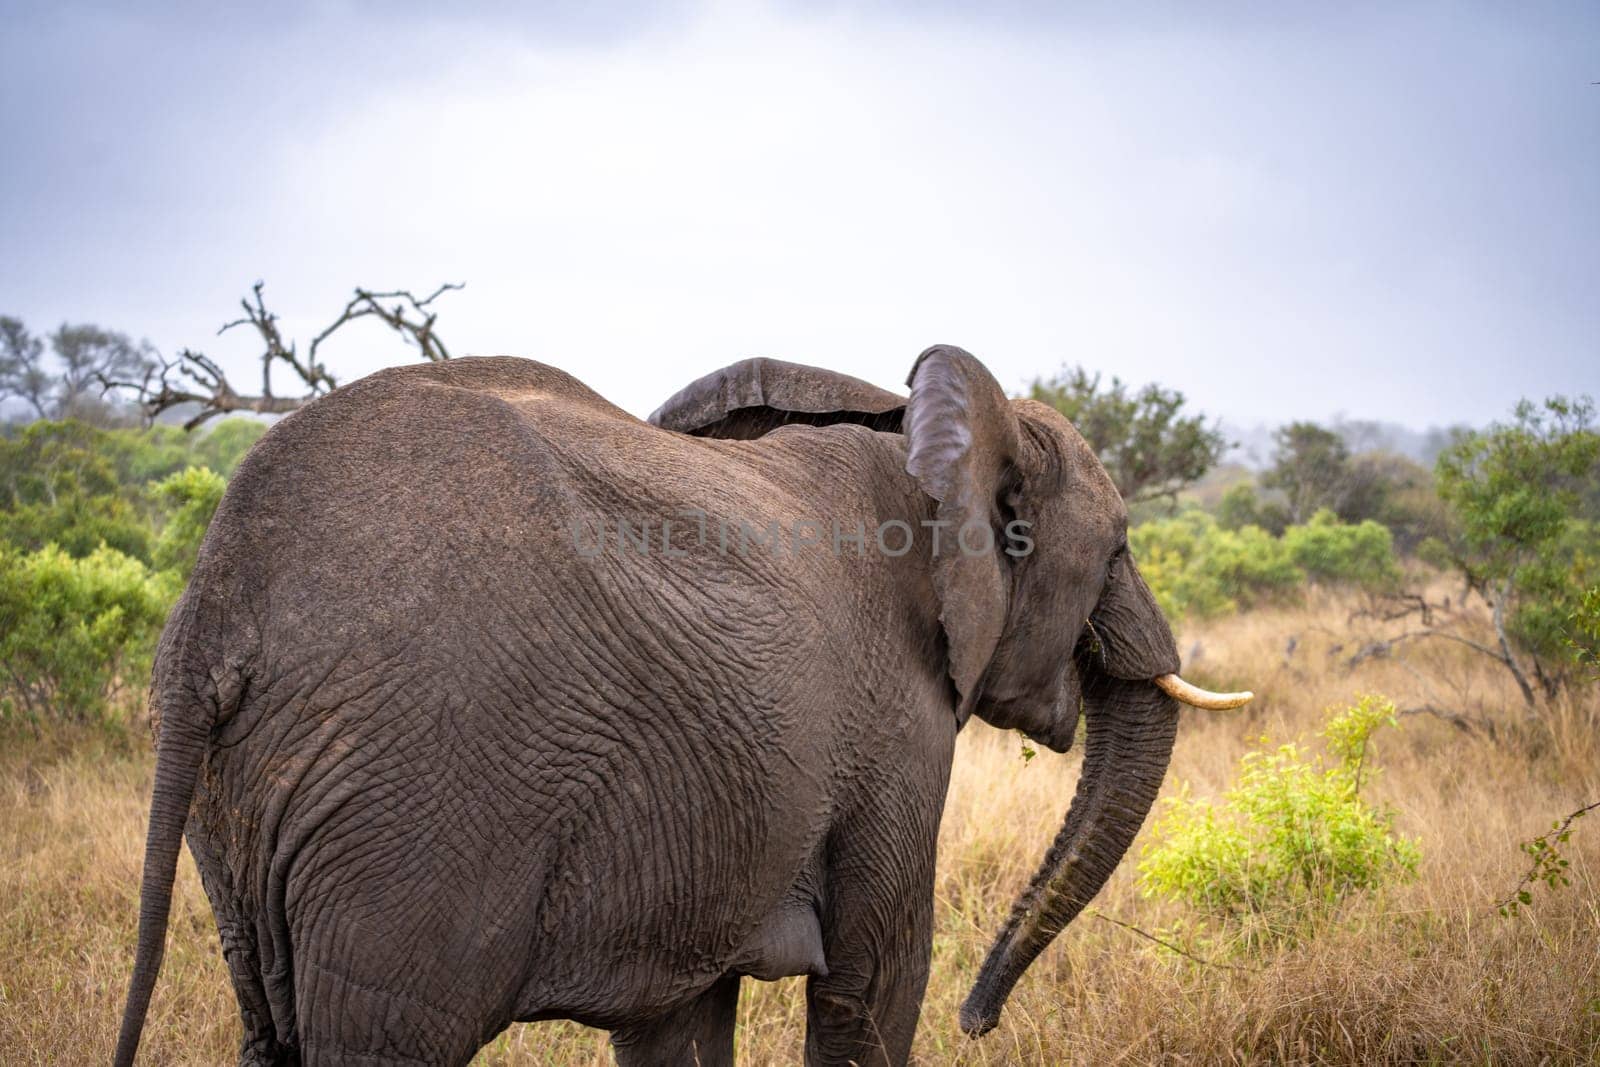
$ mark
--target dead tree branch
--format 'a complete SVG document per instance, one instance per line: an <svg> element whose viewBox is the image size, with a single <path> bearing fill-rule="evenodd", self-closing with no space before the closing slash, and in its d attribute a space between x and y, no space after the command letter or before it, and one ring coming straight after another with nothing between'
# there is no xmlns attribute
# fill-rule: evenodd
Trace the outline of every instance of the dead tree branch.
<svg viewBox="0 0 1600 1067"><path fill-rule="evenodd" d="M1492 741L1496 736L1496 730L1492 721L1475 718L1440 708L1432 704L1424 704L1419 706L1400 709L1399 716L1427 715L1438 719L1465 733L1486 735Z"/></svg>
<svg viewBox="0 0 1600 1067"><path fill-rule="evenodd" d="M182 349L175 360L156 359L138 381L98 377L103 391L123 391L133 395L148 420L181 405L196 404L200 410L184 424L190 430L218 415L242 410L259 414L285 414L338 387L338 382L318 355L322 345L340 329L362 318L376 318L401 335L425 359L436 362L448 360L451 355L436 330L437 311L432 305L445 293L465 288L463 283L445 283L421 299L408 290L376 291L357 288L338 317L310 340L302 357L295 342L284 339L277 316L264 305L263 282L256 282L249 297L240 300L245 315L222 325L218 335L242 326L254 330L261 342L261 391L254 395L238 392L216 360L194 349ZM273 389L273 370L284 366L296 378L294 394L280 397Z"/></svg>
<svg viewBox="0 0 1600 1067"><path fill-rule="evenodd" d="M1378 659L1387 657L1395 647L1407 641L1434 638L1456 642L1490 657L1503 662L1500 651L1456 634L1435 630L1421 631L1411 631L1386 640L1375 640L1361 647L1345 664L1346 669L1353 669L1368 659Z"/></svg>
<svg viewBox="0 0 1600 1067"><path fill-rule="evenodd" d="M1435 606L1427 601L1424 594L1402 591L1372 597L1367 606L1353 610L1347 617L1347 622L1352 623L1359 619L1366 618L1381 622L1391 622L1406 618L1413 614L1418 614L1423 625L1432 626Z"/></svg>

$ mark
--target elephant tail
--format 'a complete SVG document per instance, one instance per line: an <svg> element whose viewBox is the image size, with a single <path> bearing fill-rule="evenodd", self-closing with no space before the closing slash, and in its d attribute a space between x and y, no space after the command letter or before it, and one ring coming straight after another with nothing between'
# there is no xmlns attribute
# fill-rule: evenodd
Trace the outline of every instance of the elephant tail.
<svg viewBox="0 0 1600 1067"><path fill-rule="evenodd" d="M210 669L193 669L202 652L186 639L194 630L194 613L180 606L171 619L158 653L152 695L152 715L157 724L156 763L150 817L143 864L136 955L114 1061L117 1067L132 1067L163 956L178 857L196 785L212 729L222 703L236 703L243 683L236 669L223 672L217 684Z"/></svg>

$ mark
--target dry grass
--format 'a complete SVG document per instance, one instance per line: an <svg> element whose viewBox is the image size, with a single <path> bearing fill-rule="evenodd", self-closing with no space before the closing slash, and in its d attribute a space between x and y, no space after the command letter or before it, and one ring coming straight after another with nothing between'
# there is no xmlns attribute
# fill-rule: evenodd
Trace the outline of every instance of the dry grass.
<svg viewBox="0 0 1600 1067"><path fill-rule="evenodd" d="M1526 724L1516 693L1494 664L1444 642L1407 646L1404 659L1371 660L1352 675L1340 666L1375 626L1346 622L1351 602L1316 597L1309 607L1257 612L1194 629L1183 638L1191 675L1223 684L1250 683L1261 697L1243 714L1187 716L1167 789L1184 780L1201 796L1222 790L1251 738L1310 735L1328 709L1366 691L1389 694L1405 707L1429 702L1499 723L1496 738L1469 733L1427 716L1408 717L1403 732L1382 734L1376 795L1399 809L1402 830L1419 838L1425 855L1419 878L1380 897L1354 901L1297 944L1244 961L1252 970L1202 966L1167 952L1110 923L1085 916L1033 967L1013 998L999 1030L980 1042L967 1041L955 1027L956 1010L993 931L1057 825L1077 772L1076 758L1022 760L1017 739L977 726L962 737L941 842L934 969L915 1051L925 1063L1581 1063L1600 1058L1600 824L1581 824L1570 848L1574 885L1546 896L1522 919L1499 919L1491 904L1514 887L1526 865L1516 843L1548 828L1551 818L1600 797L1596 702L1568 702L1549 728ZM109 1057L130 961L150 761L140 746L80 737L71 745L7 740L0 770L0 1064L104 1063ZM146 1034L144 1063L211 1064L232 1060L239 1026L207 905L187 856L179 880L169 951ZM738 1041L743 1063L798 1063L805 1020L801 983L747 984ZM484 1064L582 1064L610 1062L604 1035L566 1024L513 1027L480 1056ZM1149 930L1182 918L1179 907L1141 899L1128 861L1096 903L1096 910Z"/></svg>

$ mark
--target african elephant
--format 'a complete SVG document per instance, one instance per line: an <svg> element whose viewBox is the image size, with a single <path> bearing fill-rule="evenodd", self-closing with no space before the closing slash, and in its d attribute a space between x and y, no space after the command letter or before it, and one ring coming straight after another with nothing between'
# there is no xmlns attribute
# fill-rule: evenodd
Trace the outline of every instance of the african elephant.
<svg viewBox="0 0 1600 1067"><path fill-rule="evenodd" d="M1167 768L1182 690L1173 637L1125 547L1125 507L1091 450L1062 416L1035 402L1010 399L971 354L940 345L915 361L906 399L832 372L760 359L704 377L640 422L562 372L528 360L483 357L385 370L338 390L276 424L237 470L160 642L150 690L157 754L134 971L115 1062L132 1063L161 960L176 859L186 835L212 905L245 1025L242 1064L462 1063L510 1022L566 1018L611 1031L620 1064L729 1063L739 979L807 975L807 1062L905 1063L929 969L935 843L957 732L972 714L1064 751L1087 716L1085 770L1062 831L982 968L960 1022L973 1035L989 1029L1024 968L1100 888L1142 824Z"/></svg>

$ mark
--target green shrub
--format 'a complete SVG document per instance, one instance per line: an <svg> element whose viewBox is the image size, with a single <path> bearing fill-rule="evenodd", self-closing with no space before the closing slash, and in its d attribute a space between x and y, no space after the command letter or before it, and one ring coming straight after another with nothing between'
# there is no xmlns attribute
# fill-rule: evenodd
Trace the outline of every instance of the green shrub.
<svg viewBox="0 0 1600 1067"><path fill-rule="evenodd" d="M52 542L73 556L86 556L105 543L128 555L148 560L150 540L147 518L123 490L116 464L106 452L112 434L77 421L32 423L13 439L0 442L0 541L25 551L37 551Z"/></svg>
<svg viewBox="0 0 1600 1067"><path fill-rule="evenodd" d="M1374 890L1394 879L1413 876L1421 855L1415 842L1395 834L1392 811L1367 804L1360 796L1361 787L1373 779L1372 734L1383 725L1398 725L1393 703L1370 695L1331 718L1322 732L1327 756L1312 756L1297 742L1249 752L1241 759L1236 781L1219 802L1193 799L1185 786L1155 821L1139 865L1142 893L1183 901L1212 919L1250 921L1277 934L1354 892Z"/></svg>
<svg viewBox="0 0 1600 1067"><path fill-rule="evenodd" d="M252 420L226 420L206 435L188 434L171 427L108 430L66 420L34 422L0 441L0 717L87 719L98 717L126 695L143 691L150 655L164 617L194 567L198 547L227 484L217 469L231 471L264 428ZM218 467L193 465L193 458L204 456Z"/></svg>
<svg viewBox="0 0 1600 1067"><path fill-rule="evenodd" d="M168 477L154 487L152 492L160 502L171 510L157 540L154 556L159 566L174 570L186 581L192 571L200 543L226 488L226 480L206 467L190 467Z"/></svg>
<svg viewBox="0 0 1600 1067"><path fill-rule="evenodd" d="M1253 484L1244 482L1230 487L1223 495L1217 506L1216 515L1219 525L1228 530L1237 530L1247 526L1259 527L1275 535L1281 535L1289 522L1288 508L1280 501L1272 499L1263 499Z"/></svg>
<svg viewBox="0 0 1600 1067"><path fill-rule="evenodd" d="M1452 526L1421 545L1422 555L1454 572L1492 611L1503 651L1497 657L1513 675L1530 710L1557 694L1573 676L1568 628L1583 592L1600 578L1600 432L1590 398L1552 397L1539 406L1523 400L1513 410L1513 419L1460 437L1439 456L1436 466L1437 492L1453 517Z"/></svg>
<svg viewBox="0 0 1600 1067"><path fill-rule="evenodd" d="M1324 509L1317 512L1306 525L1287 527L1283 539L1290 557L1310 578L1326 582L1350 584L1370 589L1379 589L1393 585L1399 580L1400 572L1395 559L1392 535L1386 527L1370 519L1354 524L1340 523L1332 511Z"/></svg>
<svg viewBox="0 0 1600 1067"><path fill-rule="evenodd" d="M1566 641L1573 660L1595 679L1600 679L1600 584L1584 590L1569 618L1569 626Z"/></svg>
<svg viewBox="0 0 1600 1067"><path fill-rule="evenodd" d="M245 454L266 431L267 425L253 418L233 417L214 422L209 430L190 437L191 448L188 463L209 468L225 478L230 478Z"/></svg>
<svg viewBox="0 0 1600 1067"><path fill-rule="evenodd" d="M1214 616L1261 602L1285 597L1305 581L1305 575L1296 567L1283 543L1254 525L1227 531L1203 511L1191 510L1169 519L1142 524L1130 532L1130 543L1142 573L1168 615Z"/></svg>
<svg viewBox="0 0 1600 1067"><path fill-rule="evenodd" d="M102 715L116 698L144 687L154 638L180 586L172 576L152 573L140 561L106 546L78 559L51 544L40 551L27 553L0 546L0 715L85 720Z"/></svg>
<svg viewBox="0 0 1600 1067"><path fill-rule="evenodd" d="M69 488L49 499L21 504L0 511L0 543L22 551L36 551L53 544L74 557L88 556L103 544L145 562L150 562L152 540L148 520L126 499L118 494L91 495Z"/></svg>
<svg viewBox="0 0 1600 1067"><path fill-rule="evenodd" d="M0 442L0 542L24 551L36 551L53 543L75 557L87 556L104 543L148 564L161 565L157 531L167 519L165 510L183 501L150 490L152 483L168 481L192 467L205 467L226 477L265 429L261 422L230 418L205 434L187 434L174 427L106 430L73 420L33 422Z"/></svg>
<svg viewBox="0 0 1600 1067"><path fill-rule="evenodd" d="M1173 517L1141 524L1130 531L1130 543L1142 573L1168 615L1205 617L1228 613L1265 602L1287 600L1311 579L1378 589L1398 580L1399 572L1389 531L1378 523L1341 524L1329 513L1321 512L1306 526L1289 526L1280 539L1252 524L1229 530L1203 511L1192 509Z"/></svg>
<svg viewBox="0 0 1600 1067"><path fill-rule="evenodd" d="M1513 574L1514 598L1506 628L1519 647L1548 662L1547 667L1551 673L1562 671L1574 638L1582 635L1572 625L1582 620L1584 594L1600 580L1600 524L1576 518L1534 558L1522 564Z"/></svg>

